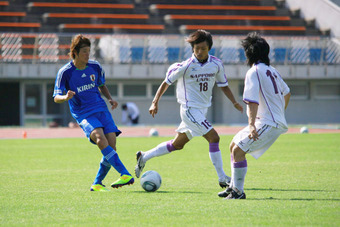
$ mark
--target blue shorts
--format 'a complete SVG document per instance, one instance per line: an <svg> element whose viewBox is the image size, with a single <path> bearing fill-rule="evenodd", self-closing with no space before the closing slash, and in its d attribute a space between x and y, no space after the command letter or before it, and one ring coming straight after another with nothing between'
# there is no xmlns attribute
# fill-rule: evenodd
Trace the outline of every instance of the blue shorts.
<svg viewBox="0 0 340 227"><path fill-rule="evenodd" d="M121 132L117 127L109 111L105 111L101 112L98 112L91 115L83 119L79 119L78 123L91 143L96 144L95 142L91 140L90 136L92 132L95 128L103 128L104 134L112 133L116 133L116 136L120 136L118 135L122 133Z"/></svg>

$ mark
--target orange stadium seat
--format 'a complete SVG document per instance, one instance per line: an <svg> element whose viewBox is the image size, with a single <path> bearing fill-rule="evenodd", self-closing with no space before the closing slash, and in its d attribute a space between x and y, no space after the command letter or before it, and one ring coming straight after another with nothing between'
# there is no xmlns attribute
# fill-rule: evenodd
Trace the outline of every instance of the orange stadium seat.
<svg viewBox="0 0 340 227"><path fill-rule="evenodd" d="M7 1L0 1L0 6L9 6L9 2Z"/></svg>
<svg viewBox="0 0 340 227"><path fill-rule="evenodd" d="M273 15L277 9L275 6L262 6L246 5L248 6L240 5L179 5L171 4L173 5L165 4L152 4L149 8L152 13L157 14L171 14L175 13L180 14L188 14L194 12L198 14L215 14L219 12L224 12L228 11L230 15L231 14L245 13L247 15L259 14L268 15Z"/></svg>
<svg viewBox="0 0 340 227"><path fill-rule="evenodd" d="M269 16L247 15L165 15L164 18L165 22L169 24L179 25L184 24L198 24L221 25L239 25L244 24L244 25L248 24L257 25L289 25L291 20L289 16Z"/></svg>
<svg viewBox="0 0 340 227"><path fill-rule="evenodd" d="M1 31L21 31L21 32L25 30L26 31L34 31L38 30L41 26L41 24L39 23L34 23L16 22L0 22L0 27Z"/></svg>
<svg viewBox="0 0 340 227"><path fill-rule="evenodd" d="M50 2L31 2L27 5L30 7L43 7L62 8L101 8L120 9L133 9L135 5L131 4L117 4L97 3L70 3Z"/></svg>
<svg viewBox="0 0 340 227"><path fill-rule="evenodd" d="M43 16L44 22L51 24L75 23L98 23L97 20L104 24L108 24L108 23L112 24L116 23L120 24L129 23L138 23L142 24L146 22L149 18L149 15L145 14L106 14L102 13L98 14L94 13L44 13Z"/></svg>
<svg viewBox="0 0 340 227"><path fill-rule="evenodd" d="M182 25L179 30L183 33L190 32L199 29L203 29L211 31L215 33L219 33L224 32L222 33L236 34L240 32L240 30L242 34L244 34L251 31L259 31L264 34L271 32L271 34L275 34L277 35L279 34L284 35L285 33L294 32L297 34L299 33L300 35L305 33L306 29L304 26L246 26L248 25L243 26L221 25Z"/></svg>
<svg viewBox="0 0 340 227"><path fill-rule="evenodd" d="M134 9L134 4L125 4L103 3L78 3L56 2L31 2L27 4L27 6L31 12L39 14L41 14L45 12L75 12L75 11L80 12L78 11L89 13L113 13L111 12L120 13L127 13Z"/></svg>
<svg viewBox="0 0 340 227"><path fill-rule="evenodd" d="M25 17L26 15L26 13L24 12L0 12L0 17Z"/></svg>
<svg viewBox="0 0 340 227"><path fill-rule="evenodd" d="M72 29L73 31L76 29L84 31L89 31L89 29L96 30L111 30L115 29L122 30L127 30L131 31L135 30L142 31L149 31L151 30L157 32L164 30L164 25L157 25L137 24L61 24L60 26L59 24L59 29L63 31L68 29Z"/></svg>

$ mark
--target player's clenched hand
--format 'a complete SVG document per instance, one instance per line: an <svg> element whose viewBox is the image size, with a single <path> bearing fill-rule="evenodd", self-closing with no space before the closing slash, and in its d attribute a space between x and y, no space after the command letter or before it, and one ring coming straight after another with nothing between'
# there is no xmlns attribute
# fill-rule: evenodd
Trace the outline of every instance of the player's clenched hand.
<svg viewBox="0 0 340 227"><path fill-rule="evenodd" d="M68 90L68 93L67 91L65 98L67 99L64 101L67 101L73 98L73 97L76 93L74 91Z"/></svg>
<svg viewBox="0 0 340 227"><path fill-rule="evenodd" d="M254 141L258 140L259 135L258 135L255 125L249 125L249 129L250 133L249 138L253 139Z"/></svg>
<svg viewBox="0 0 340 227"><path fill-rule="evenodd" d="M149 109L149 113L153 116L152 117L156 116L154 115L157 114L158 110L158 105L156 103L152 103Z"/></svg>
<svg viewBox="0 0 340 227"><path fill-rule="evenodd" d="M117 109L118 103L114 100L110 99L108 100L111 106L111 108L113 111L116 107Z"/></svg>

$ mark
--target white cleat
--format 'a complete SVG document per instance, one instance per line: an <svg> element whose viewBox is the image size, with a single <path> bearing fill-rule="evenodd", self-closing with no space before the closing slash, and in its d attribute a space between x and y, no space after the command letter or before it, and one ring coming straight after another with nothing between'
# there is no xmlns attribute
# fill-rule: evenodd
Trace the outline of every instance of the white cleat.
<svg viewBox="0 0 340 227"><path fill-rule="evenodd" d="M142 151L138 151L136 154L137 164L135 167L135 174L137 178L139 178L141 173L142 172L144 167L145 167L145 162L143 160L144 153Z"/></svg>

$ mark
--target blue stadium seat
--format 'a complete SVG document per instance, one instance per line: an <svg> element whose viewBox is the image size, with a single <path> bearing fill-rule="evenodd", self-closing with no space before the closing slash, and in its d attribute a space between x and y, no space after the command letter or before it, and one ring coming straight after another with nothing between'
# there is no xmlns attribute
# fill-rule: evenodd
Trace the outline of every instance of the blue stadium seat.
<svg viewBox="0 0 340 227"><path fill-rule="evenodd" d="M310 55L310 63L313 64L317 64L319 63L321 59L322 49L320 48L311 48L309 49Z"/></svg>
<svg viewBox="0 0 340 227"><path fill-rule="evenodd" d="M215 50L217 49L213 48L209 51L209 54L215 56Z"/></svg>
<svg viewBox="0 0 340 227"><path fill-rule="evenodd" d="M132 47L131 49L132 63L142 63L143 57L144 48L142 47Z"/></svg>
<svg viewBox="0 0 340 227"><path fill-rule="evenodd" d="M239 56L240 62L244 63L245 61L246 63L246 58L245 53L243 48L239 48L238 50L239 52Z"/></svg>
<svg viewBox="0 0 340 227"><path fill-rule="evenodd" d="M169 62L176 62L180 60L179 57L180 48L178 47L168 47L168 58Z"/></svg>
<svg viewBox="0 0 340 227"><path fill-rule="evenodd" d="M287 52L287 48L275 48L274 51L274 57L275 63L281 63L283 64L285 60Z"/></svg>

